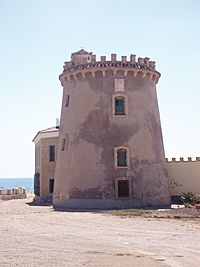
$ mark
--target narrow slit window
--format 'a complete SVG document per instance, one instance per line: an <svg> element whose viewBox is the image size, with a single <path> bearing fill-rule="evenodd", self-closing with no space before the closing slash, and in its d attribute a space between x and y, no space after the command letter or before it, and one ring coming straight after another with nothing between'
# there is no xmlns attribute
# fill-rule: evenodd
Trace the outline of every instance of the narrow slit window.
<svg viewBox="0 0 200 267"><path fill-rule="evenodd" d="M55 161L55 146L54 145L50 145L49 148L49 161L51 162Z"/></svg>
<svg viewBox="0 0 200 267"><path fill-rule="evenodd" d="M62 142L62 151L66 150L65 149L66 139L64 138Z"/></svg>
<svg viewBox="0 0 200 267"><path fill-rule="evenodd" d="M127 151L125 149L121 149L117 151L117 166L120 167L126 167L127 165Z"/></svg>
<svg viewBox="0 0 200 267"><path fill-rule="evenodd" d="M117 97L116 99L115 97L115 115L125 115L125 98L121 97Z"/></svg>
<svg viewBox="0 0 200 267"><path fill-rule="evenodd" d="M69 105L70 95L67 95L66 98L65 107L68 107Z"/></svg>

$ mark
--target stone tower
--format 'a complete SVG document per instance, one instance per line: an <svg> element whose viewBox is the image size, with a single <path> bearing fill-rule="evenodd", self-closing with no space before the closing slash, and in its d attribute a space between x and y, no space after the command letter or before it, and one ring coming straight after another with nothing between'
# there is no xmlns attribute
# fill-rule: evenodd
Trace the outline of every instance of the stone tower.
<svg viewBox="0 0 200 267"><path fill-rule="evenodd" d="M169 205L170 201L169 197L168 180L166 173L164 151L158 105L156 90L156 85L161 74L155 70L155 62L146 57L136 59L136 55L130 55L129 61L125 55L119 61L115 54L111 54L111 59L107 60L105 56L101 56L100 61L96 61L96 56L83 50L71 54L71 61L65 63L63 72L59 78L63 87L63 95L58 151L58 160L56 165L55 182L53 201L54 208L118 208L148 206L160 206Z"/></svg>

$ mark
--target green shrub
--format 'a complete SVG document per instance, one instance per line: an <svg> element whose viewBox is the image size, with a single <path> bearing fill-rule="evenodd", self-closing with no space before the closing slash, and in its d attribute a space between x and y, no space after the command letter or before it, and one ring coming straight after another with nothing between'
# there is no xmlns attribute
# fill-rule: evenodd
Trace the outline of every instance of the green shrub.
<svg viewBox="0 0 200 267"><path fill-rule="evenodd" d="M195 196L194 193L190 192L185 192L181 195L181 200L182 198L183 202L191 204L192 201Z"/></svg>
<svg viewBox="0 0 200 267"><path fill-rule="evenodd" d="M181 196L181 198L184 204L189 204L193 205L198 204L200 203L200 196L196 196L194 193L190 192L184 192Z"/></svg>

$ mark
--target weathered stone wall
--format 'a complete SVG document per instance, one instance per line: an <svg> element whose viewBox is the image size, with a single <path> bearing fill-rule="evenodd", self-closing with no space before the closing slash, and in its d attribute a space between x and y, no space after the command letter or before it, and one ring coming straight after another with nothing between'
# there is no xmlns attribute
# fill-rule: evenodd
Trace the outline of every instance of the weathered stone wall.
<svg viewBox="0 0 200 267"><path fill-rule="evenodd" d="M178 159L174 158L170 159L167 159L166 164L167 173L169 178L170 188L170 195L173 196L178 196L182 194L184 192L188 192L190 191L196 194L200 194L200 158L198 157L197 156L194 160L190 157L186 159L182 158ZM4 198L8 199L13 197L13 189L8 189L10 190L0 190L0 199ZM42 183L44 188L43 187L43 191L48 192L49 188L48 182ZM51 166L52 170L52 177L55 177L54 172L55 174L55 164ZM78 199L76 202L81 204L82 200L81 198L80 202ZM49 168L48 164L43 168ZM54 137L57 139L57 143L58 141L58 137ZM52 143L50 140L48 142ZM63 199L63 203L65 202ZM17 198L17 194L16 197L14 198ZM46 154L45 157L46 159Z"/></svg>
<svg viewBox="0 0 200 267"><path fill-rule="evenodd" d="M77 74L75 79L62 79L62 83L64 87L59 140L58 149L58 159L56 167L56 175L54 195L53 200L54 206L89 207L93 205L97 207L117 207L127 205L133 206L156 205L165 205L169 204L169 191L160 121L156 91L155 81L142 73L134 73L121 70L113 71L112 69L107 71L95 71L95 73L89 72L82 75L81 72ZM127 168L115 168L114 149L119 146L126 146L130 152L128 154L130 163ZM130 194L129 199L123 200L116 198L116 180L125 178L130 181ZM127 114L122 116L114 115L113 108L113 97L120 93L126 97L126 104ZM122 79L124 84L124 88L116 88L116 79ZM70 100L66 107L66 99Z"/></svg>

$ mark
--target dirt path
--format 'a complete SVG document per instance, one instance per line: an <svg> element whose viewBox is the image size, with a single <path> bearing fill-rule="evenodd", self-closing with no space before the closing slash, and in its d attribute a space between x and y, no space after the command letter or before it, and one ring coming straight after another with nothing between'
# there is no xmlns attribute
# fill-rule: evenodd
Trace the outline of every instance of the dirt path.
<svg viewBox="0 0 200 267"><path fill-rule="evenodd" d="M182 220L166 219L144 218L137 217L133 218L122 218L104 214L88 212L56 212L50 207L46 207L30 206L26 204L27 200L12 200L0 202L0 266L60 266L85 266L89 267L114 266L128 267L139 266L181 266L185 267L200 266L200 229L199 220Z"/></svg>

